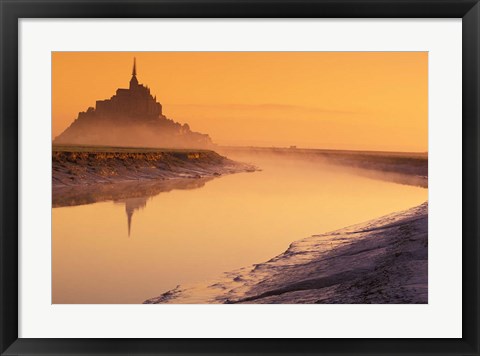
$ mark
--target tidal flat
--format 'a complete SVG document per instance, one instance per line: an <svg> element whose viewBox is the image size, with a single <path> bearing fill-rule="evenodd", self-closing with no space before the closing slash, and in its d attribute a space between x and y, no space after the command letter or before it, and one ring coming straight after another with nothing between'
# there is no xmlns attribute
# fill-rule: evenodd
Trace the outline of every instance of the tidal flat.
<svg viewBox="0 0 480 356"><path fill-rule="evenodd" d="M90 146L53 146L52 153L52 181L53 189L69 186L90 185L100 184L139 181L210 177L246 171L254 171L256 167L233 161L211 150L191 149L174 149L114 147Z"/></svg>
<svg viewBox="0 0 480 356"><path fill-rule="evenodd" d="M243 167L257 167L255 171L199 177L193 174L172 179L153 179L54 186L53 233L53 303L312 303L424 303L427 297L426 263L427 243L426 227L428 190L426 188L428 159L424 156L377 157L372 159L370 154L357 156L355 164L345 164L352 159L352 153L347 153L337 162L317 152L284 149L280 151L219 148L220 157L228 157L228 162L242 162Z"/></svg>

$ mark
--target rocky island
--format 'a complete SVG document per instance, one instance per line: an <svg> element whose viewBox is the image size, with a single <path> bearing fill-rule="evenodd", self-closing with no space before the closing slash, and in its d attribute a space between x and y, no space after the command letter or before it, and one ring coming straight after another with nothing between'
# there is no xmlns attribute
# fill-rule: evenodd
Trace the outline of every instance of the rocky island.
<svg viewBox="0 0 480 356"><path fill-rule="evenodd" d="M96 106L79 113L77 119L53 141L54 145L89 145L141 147L182 148L209 148L214 147L211 138L206 134L191 131L188 124L181 124L170 119L163 115L162 106L150 92L149 87L138 83L136 64L134 59L131 81L128 88L120 88L116 90L116 94L109 99L96 101Z"/></svg>
<svg viewBox="0 0 480 356"><path fill-rule="evenodd" d="M232 173L255 170L254 166L238 163L218 154L211 149L214 145L209 135L191 131L188 124L180 124L163 115L162 106L150 92L149 87L138 83L135 58L129 88L119 88L109 100L96 100L96 106L88 108L85 112L80 112L77 119L53 141L52 158L52 182L54 190L67 186L88 185L158 179L174 179L212 177Z"/></svg>

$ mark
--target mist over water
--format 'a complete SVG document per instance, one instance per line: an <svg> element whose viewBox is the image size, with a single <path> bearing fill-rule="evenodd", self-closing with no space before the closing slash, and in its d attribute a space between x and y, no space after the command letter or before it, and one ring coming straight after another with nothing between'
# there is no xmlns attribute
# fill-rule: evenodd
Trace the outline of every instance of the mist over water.
<svg viewBox="0 0 480 356"><path fill-rule="evenodd" d="M224 176L186 187L183 181L177 188L171 181L168 189L145 189L145 196L127 196L108 191L108 197L115 199L85 205L58 207L53 209L53 264L53 303L139 303L182 284L198 282L216 277L223 272L267 260L283 252L295 240L341 228L421 204L428 199L428 190L420 187L395 183L388 180L389 172L380 173L381 178L362 174L365 170L351 165L337 166L329 164L328 160L310 159L303 160L275 155L230 152L227 157L255 164L262 171ZM95 196L96 191L88 191L89 195Z"/></svg>

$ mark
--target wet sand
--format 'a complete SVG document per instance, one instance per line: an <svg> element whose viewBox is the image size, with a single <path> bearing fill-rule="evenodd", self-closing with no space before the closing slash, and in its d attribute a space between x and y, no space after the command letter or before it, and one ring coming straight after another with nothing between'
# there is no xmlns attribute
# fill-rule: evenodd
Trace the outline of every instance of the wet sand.
<svg viewBox="0 0 480 356"><path fill-rule="evenodd" d="M300 303L344 303L348 304L367 303L383 304L428 303L428 201L419 206L403 211L394 213L363 223L293 242L285 252L268 261L225 273L217 279L194 285L180 286L161 295L147 300L143 303L273 303L295 304ZM292 149L260 148L224 148L222 153L246 160L253 155L279 157L305 161L313 165L325 163L350 169L356 175L424 188L428 187L428 155L421 153L393 153Z"/></svg>
<svg viewBox="0 0 480 356"><path fill-rule="evenodd" d="M299 233L288 234L285 245L271 253L234 266L246 266L220 275L217 279L193 284L189 282L171 290L177 283L145 295L140 301L150 297L145 303L422 303L428 303L427 283L427 236L428 204L424 203L418 207L350 227L296 241L285 252L266 262L248 266L251 263L264 260L285 249L290 241L315 232L329 231L315 228ZM211 151L112 148L68 148L53 149L53 207L75 206L110 201L124 203L128 218L128 236L132 212L145 208L148 197L175 190L196 190L220 175L256 170L255 166L272 170L270 159L283 167L270 178L293 174L296 180L304 185L311 181L313 193L317 184L341 184L345 173L413 186L427 187L428 159L422 155L357 153L292 150L231 150L219 152L247 164L236 162ZM296 186L288 188L284 183L276 187L270 179L268 194L297 191ZM325 216L313 205L307 210L312 211L311 224L321 226L320 218ZM379 213L331 227L335 229L380 215ZM340 204L345 199L334 195L331 204ZM221 268L207 279L231 268ZM295 208L298 199L292 199L293 210L297 211L299 207ZM336 210L329 204L327 215ZM382 215L398 209L380 211ZM259 189L258 183L249 189ZM221 180L229 181L235 175ZM350 184L352 180L346 179L344 183ZM342 189L340 196L349 190ZM400 207L404 209L414 204Z"/></svg>
<svg viewBox="0 0 480 356"><path fill-rule="evenodd" d="M314 236L295 242L282 254L273 258L269 261L226 273L218 279L200 284L184 287L180 286L159 296L145 301L146 304L165 303L226 303L291 304L306 303L383 304L428 303L428 202L417 207L385 216L371 221L328 233Z"/></svg>

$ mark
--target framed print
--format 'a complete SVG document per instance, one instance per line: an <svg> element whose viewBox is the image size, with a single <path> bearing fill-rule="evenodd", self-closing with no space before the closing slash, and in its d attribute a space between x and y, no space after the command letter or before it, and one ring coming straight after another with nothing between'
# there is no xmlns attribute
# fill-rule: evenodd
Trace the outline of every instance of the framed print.
<svg viewBox="0 0 480 356"><path fill-rule="evenodd" d="M316 1L305 2L280 1L90 2L66 1L2 2L2 86L1 340L1 354L165 354L169 353L276 354L419 354L478 355L478 184L479 6L477 1Z"/></svg>

